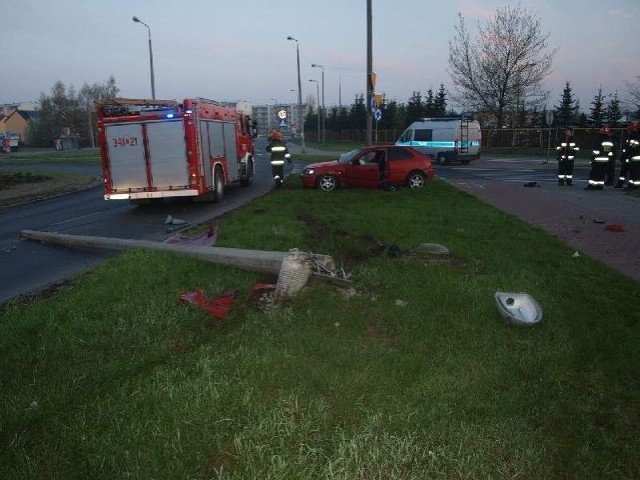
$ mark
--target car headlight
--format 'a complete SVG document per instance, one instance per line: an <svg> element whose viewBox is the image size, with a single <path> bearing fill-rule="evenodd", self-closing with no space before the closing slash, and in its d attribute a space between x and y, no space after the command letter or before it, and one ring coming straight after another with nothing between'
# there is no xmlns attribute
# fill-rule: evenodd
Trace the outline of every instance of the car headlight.
<svg viewBox="0 0 640 480"><path fill-rule="evenodd" d="M314 169L312 168L307 168L303 170L303 175L313 175L314 173Z"/></svg>

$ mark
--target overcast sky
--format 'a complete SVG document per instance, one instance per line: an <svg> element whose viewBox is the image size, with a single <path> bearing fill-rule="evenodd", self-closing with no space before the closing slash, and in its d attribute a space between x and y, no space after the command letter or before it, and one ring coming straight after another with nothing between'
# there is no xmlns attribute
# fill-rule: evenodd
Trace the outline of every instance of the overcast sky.
<svg viewBox="0 0 640 480"><path fill-rule="evenodd" d="M0 103L37 100L41 93L49 94L55 80L78 89L85 83L102 83L113 75L123 97L151 97L147 28L131 19L135 14L151 28L156 98L175 99L198 96L223 101L246 100L254 104L297 102L296 42L286 40L289 35L299 40L303 100L316 94L316 85L308 79L321 80L321 69L311 67L312 62L325 66L325 105L338 105L340 86L342 104L352 104L355 96L365 92L366 54L366 0L13 0L0 0L0 43L3 52L0 73ZM583 110L587 110L599 86L605 94L617 92L622 99L626 97L625 81L633 81L640 72L640 0L524 0L518 4L540 18L544 32L550 32L550 47L559 49L545 87L551 90L550 104L558 104L566 81L570 81ZM378 78L376 91L404 104L414 91L437 90L442 82L448 90L454 89L448 74L448 43L453 37L458 11L465 17L470 31L508 3L482 0L373 0L373 69Z"/></svg>

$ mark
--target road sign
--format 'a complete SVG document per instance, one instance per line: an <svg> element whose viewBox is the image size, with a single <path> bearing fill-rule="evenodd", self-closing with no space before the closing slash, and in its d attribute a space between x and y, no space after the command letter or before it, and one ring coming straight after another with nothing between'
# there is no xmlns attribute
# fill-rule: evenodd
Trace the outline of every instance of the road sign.
<svg viewBox="0 0 640 480"><path fill-rule="evenodd" d="M287 125L286 121L284 119L280 122L279 127L286 127Z"/></svg>
<svg viewBox="0 0 640 480"><path fill-rule="evenodd" d="M286 110L282 109L278 111L277 115L280 119L284 120L287 116L287 114Z"/></svg>
<svg viewBox="0 0 640 480"><path fill-rule="evenodd" d="M374 112L374 117L377 122L379 122L382 118L382 113L380 109L375 109Z"/></svg>

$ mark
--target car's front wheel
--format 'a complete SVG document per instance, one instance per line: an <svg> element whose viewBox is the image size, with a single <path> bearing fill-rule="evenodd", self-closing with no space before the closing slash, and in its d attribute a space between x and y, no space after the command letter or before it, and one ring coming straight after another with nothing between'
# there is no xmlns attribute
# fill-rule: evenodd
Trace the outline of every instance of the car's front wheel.
<svg viewBox="0 0 640 480"><path fill-rule="evenodd" d="M406 182L407 186L411 189L416 189L423 188L426 184L426 177L422 172L414 171L409 174Z"/></svg>
<svg viewBox="0 0 640 480"><path fill-rule="evenodd" d="M338 185L338 181L334 175L326 174L320 176L317 181L317 187L324 191L332 191L336 189Z"/></svg>

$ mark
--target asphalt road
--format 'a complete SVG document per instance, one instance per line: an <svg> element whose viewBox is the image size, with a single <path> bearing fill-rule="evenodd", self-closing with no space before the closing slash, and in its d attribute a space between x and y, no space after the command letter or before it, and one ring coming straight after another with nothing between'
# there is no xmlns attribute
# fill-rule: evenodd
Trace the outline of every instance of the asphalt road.
<svg viewBox="0 0 640 480"><path fill-rule="evenodd" d="M224 200L219 203L194 203L185 199L169 199L161 204L138 206L125 202L104 200L101 186L71 194L0 210L0 304L19 296L36 293L52 285L78 275L108 258L112 254L98 251L83 251L58 247L20 238L21 230L32 230L81 235L101 236L131 239L162 240L172 233L167 230L177 227L165 224L168 215L191 224L201 223L229 212L270 191L273 187L268 155L264 151L265 142L257 141L256 170L253 185L247 188L231 187L226 190ZM102 175L98 165L47 165L33 165L44 170L71 170ZM5 169L16 169L26 167L13 165L1 167Z"/></svg>

